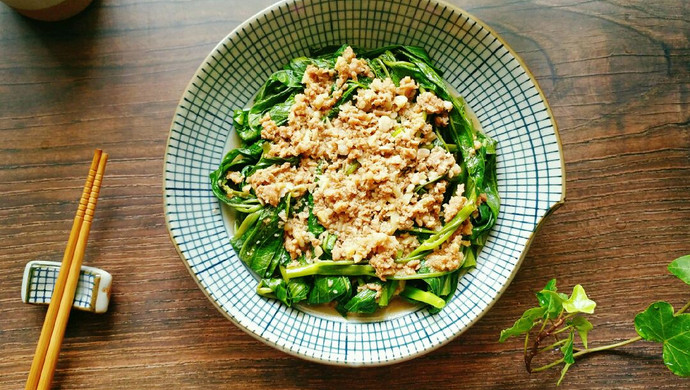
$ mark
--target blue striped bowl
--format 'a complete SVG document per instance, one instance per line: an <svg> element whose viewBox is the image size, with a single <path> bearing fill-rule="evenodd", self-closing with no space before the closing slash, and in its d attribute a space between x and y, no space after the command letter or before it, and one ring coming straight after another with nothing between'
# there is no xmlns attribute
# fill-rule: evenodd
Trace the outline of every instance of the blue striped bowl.
<svg viewBox="0 0 690 390"><path fill-rule="evenodd" d="M200 66L179 103L171 127L165 159L164 186L165 214L171 237L188 269L203 291L222 313L242 329L262 341L295 356L326 363L344 365L380 365L406 360L437 348L465 331L493 305L515 275L535 232L545 216L564 200L564 169L556 125L542 92L517 55L487 26L462 10L434 1L381 0L359 1L294 0L279 3L261 12L241 25L220 42ZM443 311L434 315L420 308L389 313L374 321L348 320L298 308L291 308L256 295L256 278L238 258L230 245L227 219L210 188L208 174L216 168L232 141L232 109L246 107L265 79L294 57L307 55L309 48L343 43L372 48L393 44L417 45L426 48L449 84L463 96L477 116L485 132L498 141L498 179L502 204L500 217L478 259L478 267L462 278L456 294Z"/></svg>

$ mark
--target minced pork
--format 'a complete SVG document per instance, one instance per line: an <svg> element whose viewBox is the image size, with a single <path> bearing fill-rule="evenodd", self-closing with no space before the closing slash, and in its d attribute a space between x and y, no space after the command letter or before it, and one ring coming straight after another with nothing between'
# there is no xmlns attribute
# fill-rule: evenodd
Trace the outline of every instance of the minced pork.
<svg viewBox="0 0 690 390"><path fill-rule="evenodd" d="M286 163L259 170L248 179L258 198L266 204L277 205L282 197L289 193L298 198L310 190L314 201L313 213L326 229L338 237L332 252L333 260L369 261L381 279L391 275L415 273L420 266L419 260L401 264L395 262L396 257L405 256L420 244L415 236L400 232L418 226L433 230L441 228L441 218L447 221L468 201L462 195L462 186L446 205L442 205L448 182L444 178L431 184L423 195L415 193L415 186L440 177L454 177L461 171L452 154L440 147L428 147L435 137L432 127L426 120L426 114L436 114L436 125L444 125L453 105L429 92L419 93L417 83L409 77L402 79L397 87L391 80L373 79L368 89L360 88L353 100L342 104L338 116L327 120L326 115L343 93L347 80L374 76L365 61L356 58L350 47L336 61L335 69L320 69L312 64L307 68L302 81L305 86L304 93L296 95L286 126L278 126L267 114L262 120L262 138L271 141L267 157L301 157L300 165L293 167ZM316 249L324 237L316 237L307 231L307 211L290 214L285 223L285 247L293 259L304 254L309 262L317 261L322 252ZM462 232L472 231L467 220L457 233L427 258L427 264L435 271L450 271L458 268L462 262ZM316 170L320 164L322 172L316 181Z"/></svg>

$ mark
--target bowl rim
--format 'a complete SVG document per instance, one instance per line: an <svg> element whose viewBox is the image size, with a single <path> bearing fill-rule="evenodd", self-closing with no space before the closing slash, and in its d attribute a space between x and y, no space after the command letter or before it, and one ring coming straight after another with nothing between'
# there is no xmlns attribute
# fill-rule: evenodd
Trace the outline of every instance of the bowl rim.
<svg viewBox="0 0 690 390"><path fill-rule="evenodd" d="M542 89L522 58L517 53L496 31L474 15L462 8L449 3L444 0L427 0L465 16L486 30L499 41L520 65L538 92L539 96L545 107L549 119L552 125L557 143L560 160L562 181L561 186L561 196L559 200L553 203L538 222L526 241L524 249L502 288L498 290L494 299L466 325L463 329L430 348L416 351L395 359L373 362L356 362L325 360L299 353L279 344L271 343L237 321L213 298L192 269L188 260L181 250L172 233L169 217L170 215L166 198L166 170L167 162L165 158L162 170L162 181L164 216L168 235L176 250L180 259L196 284L206 297L218 311L240 329L255 339L284 353L305 360L331 366L360 367L386 366L405 362L432 352L446 345L464 333L485 315L499 300L512 282L523 262L535 237L548 217L565 203L567 182L563 148L557 123L550 106ZM186 85L182 95L178 101L170 125L165 149L166 153L169 151L172 134L178 109L182 104L187 93L191 89L193 82L201 70L226 41L245 27L263 15L286 4L300 2L305 0L281 0L258 11L233 29L219 41L202 61Z"/></svg>

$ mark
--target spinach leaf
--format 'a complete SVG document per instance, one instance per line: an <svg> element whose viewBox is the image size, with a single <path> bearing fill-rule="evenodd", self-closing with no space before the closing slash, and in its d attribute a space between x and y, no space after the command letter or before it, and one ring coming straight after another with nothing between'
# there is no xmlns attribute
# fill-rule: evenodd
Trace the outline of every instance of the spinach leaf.
<svg viewBox="0 0 690 390"><path fill-rule="evenodd" d="M226 176L229 171L241 170L241 175L246 176L246 168L253 169L253 165L257 163L263 153L264 140L260 140L249 146L234 149L227 153L217 170L211 172L209 176L211 184L212 191L216 197L226 204L238 211L244 213L250 213L262 208L261 204L253 194L242 192L238 185L229 181Z"/></svg>
<svg viewBox="0 0 690 390"><path fill-rule="evenodd" d="M287 288L289 295L288 295L291 300L293 304L300 302L306 299L309 293L311 286L309 282L304 277L299 279L293 279L287 282Z"/></svg>
<svg viewBox="0 0 690 390"><path fill-rule="evenodd" d="M474 144L475 130L473 124L466 116L464 110L464 104L458 99L453 98L454 108L449 114L449 124L446 128L449 133L450 137L460 150L462 155L464 164L468 172L468 176L474 180L475 184L475 190L480 190L484 188L485 165L484 156L481 152L479 154L474 148Z"/></svg>
<svg viewBox="0 0 690 390"><path fill-rule="evenodd" d="M272 95L279 93L291 88L298 89L302 87L301 82L301 75L293 70L280 70L273 73L266 81L257 93L255 101L261 101Z"/></svg>
<svg viewBox="0 0 690 390"><path fill-rule="evenodd" d="M496 221L496 217L487 203L481 203L477 208L478 214L471 216L472 230L471 240L482 244L486 242L486 238L482 237L485 233L489 233L489 231Z"/></svg>
<svg viewBox="0 0 690 390"><path fill-rule="evenodd" d="M361 49L354 45L342 44L344 45L328 45L321 48L310 48L310 53L311 57L315 57L319 59L337 59L338 56L341 56L348 46L352 47L354 53L359 57L358 53Z"/></svg>
<svg viewBox="0 0 690 390"><path fill-rule="evenodd" d="M299 164L300 156L295 156L293 157L282 158L280 157L262 157L249 171L246 175L248 177L254 174L258 170L267 168L273 165L281 165L285 163L289 163L293 166Z"/></svg>
<svg viewBox="0 0 690 390"><path fill-rule="evenodd" d="M286 101L277 104L272 107L267 111L270 117L276 124L278 126L284 125L288 120L289 113L292 106L295 102L293 94Z"/></svg>
<svg viewBox="0 0 690 390"><path fill-rule="evenodd" d="M443 296L447 295L450 291L450 285L448 282L448 278L450 274L442 276L422 279L428 286L428 291L429 291L438 296ZM430 271L420 268L418 273L425 273Z"/></svg>
<svg viewBox="0 0 690 390"><path fill-rule="evenodd" d="M243 247L245 243L250 237L254 235L256 230L259 229L260 225L257 221L264 215L265 209L260 209L248 215L237 230L235 236L230 239L230 242L238 256ZM240 258L243 262L248 263L244 259Z"/></svg>
<svg viewBox="0 0 690 390"><path fill-rule="evenodd" d="M447 304L452 298L457 288L460 275L462 271L460 268L452 272L442 276L431 278L421 279L428 284L430 292L444 299ZM428 311L433 314L440 312L442 308L431 306ZM417 272L422 273L422 268Z"/></svg>
<svg viewBox="0 0 690 390"><path fill-rule="evenodd" d="M276 269L281 265L286 265L290 263L291 259L290 255L284 247L282 239L280 248L278 248L276 253L273 257L270 264L266 267L266 271L265 273L266 277L270 277L274 274Z"/></svg>
<svg viewBox="0 0 690 390"><path fill-rule="evenodd" d="M321 246L324 252L327 256L325 257L330 257L333 249L337 240L337 235L331 233L327 233L324 239L321 244Z"/></svg>
<svg viewBox="0 0 690 390"><path fill-rule="evenodd" d="M280 257L279 253L283 244L283 232L278 215L282 207L273 207L267 206L263 210L253 228L247 231L241 239L235 241L235 245L241 243L238 255L245 263L261 277L269 277L273 272ZM274 261L275 257L279 258Z"/></svg>
<svg viewBox="0 0 690 390"><path fill-rule="evenodd" d="M431 67L434 72L441 76L444 74L439 68L434 65L431 59L426 50L420 47L416 46L402 46L401 50L402 54L412 61L414 59L420 60L424 62L427 66Z"/></svg>
<svg viewBox="0 0 690 390"><path fill-rule="evenodd" d="M252 270L261 276L266 277L271 275L275 269L279 258L278 253L283 244L283 239L272 239L272 237L267 237L264 242L256 241L256 247L249 250L251 258L248 264Z"/></svg>
<svg viewBox="0 0 690 390"><path fill-rule="evenodd" d="M292 262L292 259L290 255L284 247L283 247L277 257L278 257L278 266L283 267L285 267Z"/></svg>
<svg viewBox="0 0 690 390"><path fill-rule="evenodd" d="M308 298L308 304L318 304L327 303L349 294L352 287L349 278L344 276L314 276L314 283Z"/></svg>
<svg viewBox="0 0 690 390"><path fill-rule="evenodd" d="M262 127L260 123L261 119L268 113L272 119L279 125L284 124L287 120L287 115L292 104L294 104L294 96L303 90L304 86L300 83L305 70L297 70L288 68L273 73L258 91L251 108L240 110L235 110L233 117L233 125L239 137L245 142L252 142L259 139Z"/></svg>
<svg viewBox="0 0 690 390"><path fill-rule="evenodd" d="M250 109L235 109L233 116L233 126L236 132L240 138L245 142L249 142L258 139L260 134L260 129L250 127L249 113Z"/></svg>
<svg viewBox="0 0 690 390"><path fill-rule="evenodd" d="M371 313L375 312L378 307L378 303L376 302L376 298L377 292L373 290L366 288L359 292L353 297L344 305L344 309L346 312L357 313Z"/></svg>
<svg viewBox="0 0 690 390"><path fill-rule="evenodd" d="M498 189L496 173L496 158L495 154L487 154L485 158L486 166L484 173L483 187L480 191L486 196L486 201L479 206L479 213L478 217L473 217L472 222L473 226L471 240L478 243L484 244L487 238L491 228L495 225L498 217L500 205L500 198L498 193ZM483 153L486 149L484 147Z"/></svg>
<svg viewBox="0 0 690 390"><path fill-rule="evenodd" d="M374 74L375 78L378 78L384 80L390 77L390 75L383 62L379 59L366 59L367 64Z"/></svg>
<svg viewBox="0 0 690 390"><path fill-rule="evenodd" d="M411 77L421 86L428 89L435 89L435 85L427 80L423 78L423 76L419 69L412 63L405 61L393 60L395 61L383 61L388 70L390 77L395 85L399 85L400 81L405 77Z"/></svg>
<svg viewBox="0 0 690 390"><path fill-rule="evenodd" d="M359 88L368 88L372 80L368 78L364 77L357 80L359 81L350 80L345 83L345 90L340 98L328 112L327 117L331 118L337 116L340 111L341 105L348 101L352 100L356 93Z"/></svg>
<svg viewBox="0 0 690 390"><path fill-rule="evenodd" d="M232 149L224 157L218 169L214 171L210 174L212 185L216 182L216 186L221 186L221 182L217 180L221 180L223 185L228 183L225 177L228 171L234 171L241 170L246 166L255 164L260 158L264 151L265 140L259 140L248 146ZM223 194L227 195L227 193L220 192Z"/></svg>
<svg viewBox="0 0 690 390"><path fill-rule="evenodd" d="M319 222L315 215L313 213L314 202L312 193L307 193L307 204L309 215L308 214L307 225L308 231L318 237L326 230Z"/></svg>
<svg viewBox="0 0 690 390"><path fill-rule="evenodd" d="M445 82L436 70L426 62L411 55L410 59L411 63L417 68L420 75L418 78L422 80L424 84L420 84L426 88L432 90L443 99L446 100L452 101L453 96L448 90Z"/></svg>
<svg viewBox="0 0 690 390"><path fill-rule="evenodd" d="M237 211L244 213L250 213L259 210L263 207L257 198L251 194L233 190L233 189L228 186L228 182L223 171L219 169L210 174L211 187L212 191L217 198ZM231 194L227 195L229 191Z"/></svg>
<svg viewBox="0 0 690 390"><path fill-rule="evenodd" d="M295 92L293 88L289 88L274 95L270 95L263 100L257 102L248 110L244 110L243 116L248 124L243 129L243 131L237 130L241 139L246 142L252 142L259 139L262 128L261 121L267 113L276 115L280 115L279 120L276 124L281 125L287 118L287 116L282 116L286 109L285 102L293 98ZM289 106L286 108L289 110Z"/></svg>
<svg viewBox="0 0 690 390"><path fill-rule="evenodd" d="M384 283L381 292L378 303L380 307L384 307L388 305L394 294L396 289L398 288L400 282L396 280L389 280Z"/></svg>
<svg viewBox="0 0 690 390"><path fill-rule="evenodd" d="M480 249L476 245L472 245L472 246L463 248L463 253L464 257L463 259L463 263L461 267L464 269L469 269L467 268L475 267L477 263L476 260L476 252Z"/></svg>
<svg viewBox="0 0 690 390"><path fill-rule="evenodd" d="M306 299L309 293L310 285L304 278L294 279L287 282L283 279L279 278L270 278L266 279L262 279L257 288L258 293L265 296L278 299L290 307L295 304Z"/></svg>
<svg viewBox="0 0 690 390"><path fill-rule="evenodd" d="M387 52L392 56L392 50L398 49L401 45L391 45L387 46L380 47L375 49L365 50L359 53L358 52L358 56L362 58L367 58L371 59L372 58L378 57Z"/></svg>
<svg viewBox="0 0 690 390"><path fill-rule="evenodd" d="M358 57L370 59L377 57L387 52L396 59L409 59L407 60L415 59L423 62L434 69L435 73L442 74L439 68L433 65L431 59L425 49L417 46L392 45L370 50L364 50L357 53Z"/></svg>
<svg viewBox="0 0 690 390"><path fill-rule="evenodd" d="M337 57L323 58L316 58L298 57L293 59L287 64L284 67L285 70L290 70L294 71L297 77L301 80L306 70L309 65L313 65L323 69L326 68L333 68L335 65L335 61Z"/></svg>
<svg viewBox="0 0 690 390"><path fill-rule="evenodd" d="M296 88L292 87L285 87L287 88L280 89L276 91L272 94L265 96L260 100L257 99L248 112L251 114L261 114L266 112L275 105L283 102L293 95L294 91L301 87ZM252 124L250 119L250 125ZM260 115L261 117L264 115Z"/></svg>

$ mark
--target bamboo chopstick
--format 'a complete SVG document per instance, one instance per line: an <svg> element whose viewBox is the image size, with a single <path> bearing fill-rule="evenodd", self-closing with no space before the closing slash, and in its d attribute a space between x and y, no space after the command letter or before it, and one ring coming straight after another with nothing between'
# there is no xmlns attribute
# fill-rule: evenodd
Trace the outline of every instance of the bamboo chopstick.
<svg viewBox="0 0 690 390"><path fill-rule="evenodd" d="M102 153L83 220L73 257L64 291L60 303L59 309L42 369L37 389L48 390L52 381L64 334L71 310L74 297L79 278L80 271L90 230L94 212L100 191L100 187L108 157L108 153Z"/></svg>
<svg viewBox="0 0 690 390"><path fill-rule="evenodd" d="M38 385L38 389L48 390L52 381L65 330L70 314L75 293L79 278L80 271L90 230L94 212L97 202L100 190L101 183L108 157L108 153L102 153L94 180L87 207L84 215L82 224L73 257L70 267L68 277L63 294L61 298L59 309L42 369Z"/></svg>
<svg viewBox="0 0 690 390"><path fill-rule="evenodd" d="M26 384L25 390L35 390L37 387L56 319L59 309L61 300L68 277L70 267L81 228L85 211L89 200L96 173L102 154L102 150L96 149L83 190L63 258L60 270L53 291L51 300L47 311Z"/></svg>

